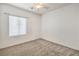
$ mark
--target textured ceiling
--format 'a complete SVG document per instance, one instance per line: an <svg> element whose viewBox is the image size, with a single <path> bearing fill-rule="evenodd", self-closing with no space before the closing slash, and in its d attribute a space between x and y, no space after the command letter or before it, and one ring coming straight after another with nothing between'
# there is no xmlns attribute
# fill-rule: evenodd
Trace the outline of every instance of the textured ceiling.
<svg viewBox="0 0 79 59"><path fill-rule="evenodd" d="M39 14L44 14L50 11L52 11L65 6L70 5L69 3L44 3L44 5L48 8L42 8L38 10L34 10L30 8L35 4L31 3L10 3L10 5L12 5L26 10Z"/></svg>

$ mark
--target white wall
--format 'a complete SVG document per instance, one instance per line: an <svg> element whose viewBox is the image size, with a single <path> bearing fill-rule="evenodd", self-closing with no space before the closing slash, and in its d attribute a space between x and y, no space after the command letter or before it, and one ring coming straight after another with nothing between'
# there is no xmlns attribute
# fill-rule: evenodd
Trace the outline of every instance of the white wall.
<svg viewBox="0 0 79 59"><path fill-rule="evenodd" d="M3 48L14 45L25 42L39 38L40 34L39 36L40 28L40 16L38 16L38 15L24 10L17 8L16 7L5 4L1 4L3 5L0 5L1 6L1 10L0 13L1 11L0 18L0 33L1 31L0 36L0 48ZM20 16L29 17L28 20L28 33L27 34L23 36L13 37L9 37L8 34L8 28L9 30L8 25L8 15L4 13L10 13L8 14L16 15Z"/></svg>
<svg viewBox="0 0 79 59"><path fill-rule="evenodd" d="M0 19L1 17L1 5L0 7ZM1 34L1 28L0 30L0 34ZM1 21L0 20L0 22L1 22ZM0 36L0 37L1 37L2 36Z"/></svg>
<svg viewBox="0 0 79 59"><path fill-rule="evenodd" d="M41 33L42 37L43 38L53 42L64 45L65 46L67 46L72 48L77 49L79 50L79 4L71 4L71 5L63 7L63 8L58 9L54 11L52 11L42 16L42 33L41 31L42 35Z"/></svg>

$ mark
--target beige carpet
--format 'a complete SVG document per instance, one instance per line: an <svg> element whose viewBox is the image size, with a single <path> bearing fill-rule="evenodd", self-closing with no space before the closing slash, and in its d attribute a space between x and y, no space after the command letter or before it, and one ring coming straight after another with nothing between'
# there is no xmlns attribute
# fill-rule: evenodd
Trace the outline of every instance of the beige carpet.
<svg viewBox="0 0 79 59"><path fill-rule="evenodd" d="M61 45L59 45L55 43L47 41L43 39L39 39L35 40L21 44L7 48L3 49L0 50L0 55L3 56L79 56L79 51L71 49L72 48L65 47Z"/></svg>

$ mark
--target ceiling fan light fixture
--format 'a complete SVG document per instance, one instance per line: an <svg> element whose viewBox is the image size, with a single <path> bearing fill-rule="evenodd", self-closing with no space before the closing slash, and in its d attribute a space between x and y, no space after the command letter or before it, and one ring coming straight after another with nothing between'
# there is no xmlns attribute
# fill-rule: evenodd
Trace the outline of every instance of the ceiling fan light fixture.
<svg viewBox="0 0 79 59"><path fill-rule="evenodd" d="M45 8L45 5L41 3L37 3L35 4L30 8L33 9L38 9Z"/></svg>
<svg viewBox="0 0 79 59"><path fill-rule="evenodd" d="M43 8L45 6L40 5L36 5L35 8L40 9L38 8Z"/></svg>

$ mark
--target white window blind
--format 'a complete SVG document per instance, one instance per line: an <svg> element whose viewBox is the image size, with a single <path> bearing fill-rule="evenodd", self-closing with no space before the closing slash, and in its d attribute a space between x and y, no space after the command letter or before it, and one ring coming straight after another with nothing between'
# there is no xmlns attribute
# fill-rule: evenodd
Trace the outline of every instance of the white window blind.
<svg viewBox="0 0 79 59"><path fill-rule="evenodd" d="M27 33L27 25L26 22L27 24L27 19L23 17L11 16L10 14L9 19L9 36L14 36L23 35Z"/></svg>

